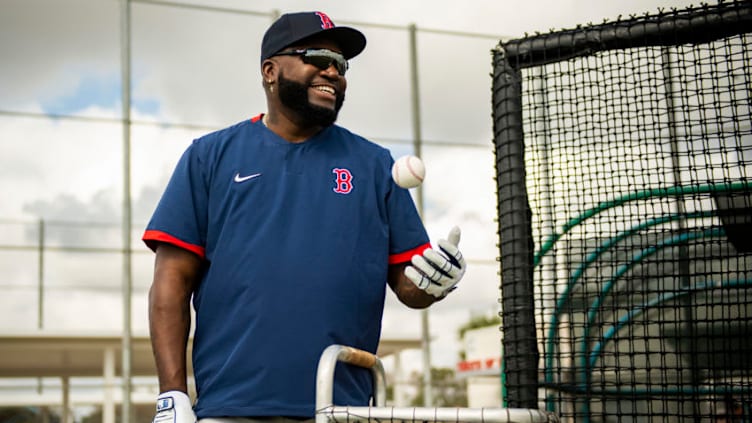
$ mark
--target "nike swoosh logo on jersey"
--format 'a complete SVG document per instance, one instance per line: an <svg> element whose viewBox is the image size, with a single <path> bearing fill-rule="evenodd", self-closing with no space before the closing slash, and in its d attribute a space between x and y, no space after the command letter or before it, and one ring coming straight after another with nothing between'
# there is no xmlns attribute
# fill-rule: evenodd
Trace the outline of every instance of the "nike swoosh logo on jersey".
<svg viewBox="0 0 752 423"><path fill-rule="evenodd" d="M240 183L257 177L261 176L261 173L258 173L245 176L241 177L239 173L236 173L234 180L235 182Z"/></svg>

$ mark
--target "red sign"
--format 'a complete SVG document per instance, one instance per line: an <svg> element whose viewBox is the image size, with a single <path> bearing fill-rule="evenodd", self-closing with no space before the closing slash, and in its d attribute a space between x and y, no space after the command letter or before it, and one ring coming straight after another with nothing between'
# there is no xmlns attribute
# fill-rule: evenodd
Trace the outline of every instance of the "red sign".
<svg viewBox="0 0 752 423"><path fill-rule="evenodd" d="M468 360L457 363L457 371L460 372L478 371L483 370L496 369L501 367L501 357L495 358L490 358L474 360Z"/></svg>

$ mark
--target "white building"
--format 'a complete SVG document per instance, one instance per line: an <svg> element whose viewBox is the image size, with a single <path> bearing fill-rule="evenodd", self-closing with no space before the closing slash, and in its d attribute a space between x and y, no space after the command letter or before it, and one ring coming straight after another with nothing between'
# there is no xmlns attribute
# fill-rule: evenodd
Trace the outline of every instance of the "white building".
<svg viewBox="0 0 752 423"><path fill-rule="evenodd" d="M501 407L502 398L501 393L501 368L502 346L501 342L502 336L498 325L495 325L466 331L463 340L466 359L457 364L457 377L467 378L468 407L472 408L489 407Z"/></svg>

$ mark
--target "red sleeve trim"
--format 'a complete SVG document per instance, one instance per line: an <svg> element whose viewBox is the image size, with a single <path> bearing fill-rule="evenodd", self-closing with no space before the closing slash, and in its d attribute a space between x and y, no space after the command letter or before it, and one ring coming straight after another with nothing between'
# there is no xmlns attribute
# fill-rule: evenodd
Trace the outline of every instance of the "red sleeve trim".
<svg viewBox="0 0 752 423"><path fill-rule="evenodd" d="M171 235L161 231L153 230L146 230L142 238L142 239L150 249L154 251L156 248L157 242L161 242L168 243L192 252L196 254L203 259L205 258L205 248L197 245L187 243Z"/></svg>
<svg viewBox="0 0 752 423"><path fill-rule="evenodd" d="M423 253L427 249L431 247L430 242L410 250L401 253L390 255L389 260L389 264L398 264L402 263L409 262L414 255L419 255Z"/></svg>

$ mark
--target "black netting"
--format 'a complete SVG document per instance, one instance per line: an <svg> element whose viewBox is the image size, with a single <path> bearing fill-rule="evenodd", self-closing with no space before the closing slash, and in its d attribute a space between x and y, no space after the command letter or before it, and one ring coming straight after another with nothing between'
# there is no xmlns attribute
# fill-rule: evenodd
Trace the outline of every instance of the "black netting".
<svg viewBox="0 0 752 423"><path fill-rule="evenodd" d="M752 33L752 2L735 1L508 41L494 52L494 127L498 180L505 390L509 403L529 407L532 402L576 421L716 421L726 418L752 419L752 177Z"/></svg>

